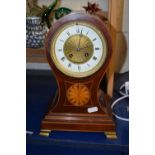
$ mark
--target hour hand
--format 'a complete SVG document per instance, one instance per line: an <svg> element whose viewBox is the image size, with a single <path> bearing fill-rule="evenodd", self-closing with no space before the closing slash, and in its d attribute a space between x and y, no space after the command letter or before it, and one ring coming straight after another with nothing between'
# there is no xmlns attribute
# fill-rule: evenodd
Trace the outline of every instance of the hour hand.
<svg viewBox="0 0 155 155"><path fill-rule="evenodd" d="M79 41L77 47L77 49L80 49L80 45L81 39L83 35L82 34L82 29L79 35Z"/></svg>

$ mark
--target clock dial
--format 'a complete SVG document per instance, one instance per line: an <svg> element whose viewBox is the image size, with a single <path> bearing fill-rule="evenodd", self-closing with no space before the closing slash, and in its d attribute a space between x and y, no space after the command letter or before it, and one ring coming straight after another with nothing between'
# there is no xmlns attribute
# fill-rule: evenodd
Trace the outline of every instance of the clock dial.
<svg viewBox="0 0 155 155"><path fill-rule="evenodd" d="M58 69L65 74L69 76L76 77L85 77L90 75L98 71L103 64L106 58L107 52L107 47L106 42L104 37L98 29L93 25L89 23L81 21L77 23L73 22L68 23L62 26L55 35L53 40L51 42L51 47L50 51L51 57L55 64Z"/></svg>

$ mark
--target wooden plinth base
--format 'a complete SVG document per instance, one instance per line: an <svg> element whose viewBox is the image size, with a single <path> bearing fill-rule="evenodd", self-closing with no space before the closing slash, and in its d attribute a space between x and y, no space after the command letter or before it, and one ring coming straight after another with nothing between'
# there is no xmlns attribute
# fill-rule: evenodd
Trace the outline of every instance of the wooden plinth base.
<svg viewBox="0 0 155 155"><path fill-rule="evenodd" d="M104 114L72 114L54 113L50 113L50 115L46 115L43 121L42 122L41 131L40 135L47 136L48 136L50 132L54 130L63 131L75 131L92 132L104 132L107 138L110 139L116 138L115 127L115 125L111 118L108 115Z"/></svg>
<svg viewBox="0 0 155 155"><path fill-rule="evenodd" d="M87 107L81 107L63 106L63 105L59 107L59 104L57 104L58 95L53 101L49 101L53 104L50 105L57 105L54 107L50 107L49 112L47 113L42 121L41 126L41 130L40 135L47 136L48 136L50 132L54 130L61 131L73 131L92 132L100 132L105 133L106 137L109 139L115 139L116 137L115 126L114 122L112 118L110 106L108 106L109 101L107 97L102 93L98 96L103 96L104 100L104 105L103 103L96 104L98 105L98 111L92 113L88 113L87 111ZM99 108L100 107L102 107L102 109Z"/></svg>

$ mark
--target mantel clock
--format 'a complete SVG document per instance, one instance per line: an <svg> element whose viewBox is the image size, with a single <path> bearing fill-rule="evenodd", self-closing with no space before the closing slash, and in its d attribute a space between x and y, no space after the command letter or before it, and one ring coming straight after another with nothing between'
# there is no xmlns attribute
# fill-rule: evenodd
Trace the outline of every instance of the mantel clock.
<svg viewBox="0 0 155 155"><path fill-rule="evenodd" d="M51 102L52 105L48 112L43 119L41 127L44 132L48 132L52 130L80 131L104 132L110 138L115 136L115 125L112 119L108 96L104 92L104 99L103 103L100 103L98 95L99 87L101 81L103 77L106 73L112 54L112 45L110 36L103 22L98 18L94 16L82 13L76 12L77 13L72 13L60 19L54 24L53 24L46 37L45 46L47 58L53 72L57 81L58 87L58 95L55 100Z"/></svg>

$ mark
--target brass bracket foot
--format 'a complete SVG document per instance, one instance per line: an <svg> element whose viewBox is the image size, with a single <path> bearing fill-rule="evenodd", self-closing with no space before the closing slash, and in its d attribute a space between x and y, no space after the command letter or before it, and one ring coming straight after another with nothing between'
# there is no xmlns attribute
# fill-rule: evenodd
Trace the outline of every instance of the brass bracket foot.
<svg viewBox="0 0 155 155"><path fill-rule="evenodd" d="M104 132L104 134L105 134L107 139L117 139L117 137L116 132Z"/></svg>
<svg viewBox="0 0 155 155"><path fill-rule="evenodd" d="M41 130L39 135L48 137L51 131L52 130L45 129L43 129Z"/></svg>

